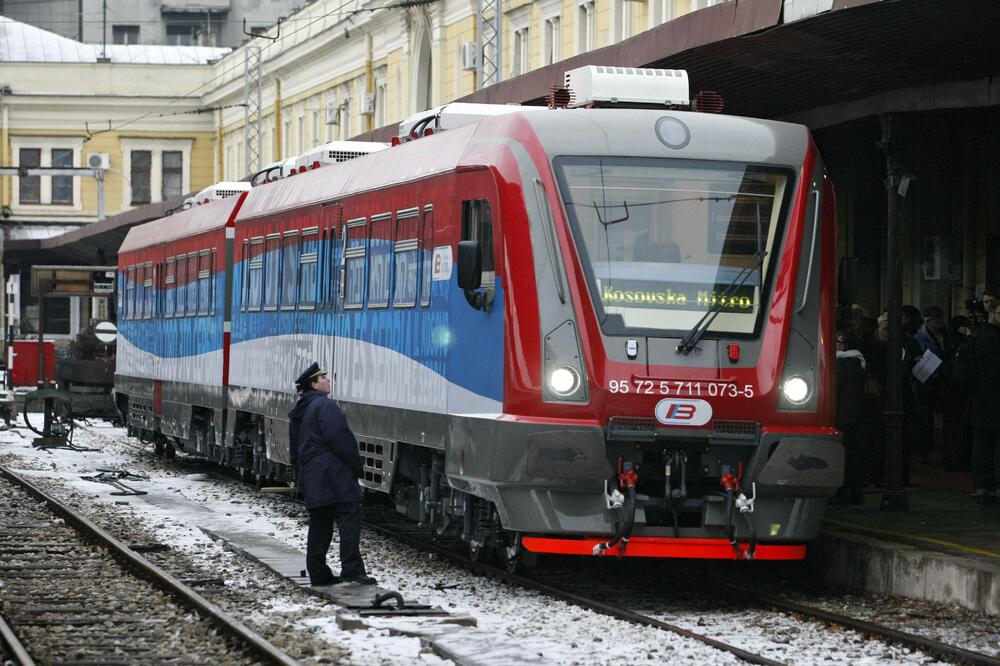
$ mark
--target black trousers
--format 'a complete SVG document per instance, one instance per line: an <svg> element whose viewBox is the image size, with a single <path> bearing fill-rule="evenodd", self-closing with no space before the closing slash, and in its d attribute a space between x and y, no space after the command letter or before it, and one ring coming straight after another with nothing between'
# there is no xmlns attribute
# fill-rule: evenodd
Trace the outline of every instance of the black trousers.
<svg viewBox="0 0 1000 666"><path fill-rule="evenodd" d="M972 458L972 466L975 489L992 490L997 489L1000 482L1000 441L998 441L999 429L975 429L974 434Z"/></svg>
<svg viewBox="0 0 1000 666"><path fill-rule="evenodd" d="M323 583L333 575L325 560L332 541L334 522L339 529L341 570L340 578L350 578L367 575L360 551L361 522L362 512L360 502L342 502L310 509L307 542L307 568L311 581L315 584Z"/></svg>

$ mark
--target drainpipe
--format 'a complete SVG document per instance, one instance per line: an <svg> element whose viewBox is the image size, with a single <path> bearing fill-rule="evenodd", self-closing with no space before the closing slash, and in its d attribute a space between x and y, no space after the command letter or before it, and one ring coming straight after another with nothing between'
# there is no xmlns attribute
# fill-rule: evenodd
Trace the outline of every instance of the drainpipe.
<svg viewBox="0 0 1000 666"><path fill-rule="evenodd" d="M283 130L282 126L281 103L281 91L280 80L276 76L275 81L275 89L274 112L275 121L274 144L274 148L275 162L286 157L282 152L282 134Z"/></svg>

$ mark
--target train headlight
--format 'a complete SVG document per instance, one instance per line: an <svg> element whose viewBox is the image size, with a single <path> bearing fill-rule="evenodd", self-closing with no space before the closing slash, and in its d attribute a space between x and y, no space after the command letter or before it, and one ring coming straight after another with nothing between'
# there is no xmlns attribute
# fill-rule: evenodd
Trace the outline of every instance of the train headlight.
<svg viewBox="0 0 1000 666"><path fill-rule="evenodd" d="M576 370L567 366L559 366L550 373L548 380L548 385L550 390L554 393L560 396L567 396L575 392L579 386L580 382L580 377Z"/></svg>
<svg viewBox="0 0 1000 666"><path fill-rule="evenodd" d="M791 403L797 405L803 404L809 398L810 392L809 383L802 376L792 376L783 383L782 390L785 398Z"/></svg>

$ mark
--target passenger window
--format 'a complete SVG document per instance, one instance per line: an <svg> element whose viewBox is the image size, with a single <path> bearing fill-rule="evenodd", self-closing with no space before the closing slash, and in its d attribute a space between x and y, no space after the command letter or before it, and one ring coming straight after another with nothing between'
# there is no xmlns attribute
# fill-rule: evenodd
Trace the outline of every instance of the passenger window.
<svg viewBox="0 0 1000 666"><path fill-rule="evenodd" d="M280 279L281 299L282 308L294 308L296 302L299 256L298 237L297 232L284 235L282 242L282 274Z"/></svg>
<svg viewBox="0 0 1000 666"><path fill-rule="evenodd" d="M248 277L249 249L249 244L247 239L242 240L241 260L239 266L240 283L239 298L239 306L240 310L245 310L247 303Z"/></svg>
<svg viewBox="0 0 1000 666"><path fill-rule="evenodd" d="M264 269L264 303L265 309L276 309L278 304L280 281L280 237L276 235L266 239L265 244Z"/></svg>
<svg viewBox="0 0 1000 666"><path fill-rule="evenodd" d="M135 269L134 276L134 286L133 297L131 305L131 318L136 319L141 319L142 315L143 292L144 276L144 268L140 266Z"/></svg>
<svg viewBox="0 0 1000 666"><path fill-rule="evenodd" d="M298 299L300 307L309 308L315 307L317 299L318 260L318 235L316 231L303 233L299 269L299 292Z"/></svg>
<svg viewBox="0 0 1000 666"><path fill-rule="evenodd" d="M342 290L345 308L359 308L363 306L365 285L366 234L366 219L361 219L348 222L345 228L344 247L344 269Z"/></svg>
<svg viewBox="0 0 1000 666"><path fill-rule="evenodd" d="M187 299L185 286L186 276L187 256L178 256L176 260L176 301L175 316L183 316L185 312Z"/></svg>
<svg viewBox="0 0 1000 666"><path fill-rule="evenodd" d="M186 312L187 316L196 316L198 312L198 253L191 253L188 255L186 288L188 300Z"/></svg>
<svg viewBox="0 0 1000 666"><path fill-rule="evenodd" d="M251 239L250 246L250 255L248 263L248 296L247 309L253 311L260 311L262 301L264 256L263 258L264 243L264 239L261 237Z"/></svg>
<svg viewBox="0 0 1000 666"><path fill-rule="evenodd" d="M199 253L198 285L198 290L199 314L205 315L210 313L211 309L211 252L208 250L204 250Z"/></svg>
<svg viewBox="0 0 1000 666"><path fill-rule="evenodd" d="M489 203L486 199L463 201L462 230L462 240L479 240L482 257L482 286L486 288L495 286L495 275L493 245L493 230L492 217Z"/></svg>
<svg viewBox="0 0 1000 666"><path fill-rule="evenodd" d="M176 266L174 257L168 257L166 263L164 285L164 315L169 318L173 317L175 308L176 298L176 274L175 272Z"/></svg>
<svg viewBox="0 0 1000 666"><path fill-rule="evenodd" d="M395 240L394 246L393 279L394 288L393 297L394 306L415 306L418 286L418 247L419 209L411 209L397 213Z"/></svg>
<svg viewBox="0 0 1000 666"><path fill-rule="evenodd" d="M426 307L430 305L433 269L433 254L434 250L433 243L433 207L427 206L424 211L421 241L421 305Z"/></svg>
<svg viewBox="0 0 1000 666"><path fill-rule="evenodd" d="M369 238L369 288L368 303L369 307L384 307L388 305L390 282L390 274L392 255L392 213L388 213L372 217Z"/></svg>
<svg viewBox="0 0 1000 666"><path fill-rule="evenodd" d="M144 288L144 296L143 317L149 319L153 317L155 293L154 287L155 275L152 263L148 262L145 268L145 272L143 284Z"/></svg>

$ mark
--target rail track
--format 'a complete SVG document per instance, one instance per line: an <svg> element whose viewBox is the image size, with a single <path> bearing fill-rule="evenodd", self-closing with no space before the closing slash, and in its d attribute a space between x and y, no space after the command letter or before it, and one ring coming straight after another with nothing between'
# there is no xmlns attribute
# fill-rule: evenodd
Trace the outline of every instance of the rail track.
<svg viewBox="0 0 1000 666"><path fill-rule="evenodd" d="M0 576L5 584L0 589L0 614L8 621L0 630L7 658L21 664L31 664L31 655L47 662L140 663L296 664L295 660L199 594L194 589L145 558L88 519L7 468L0 466Z"/></svg>
<svg viewBox="0 0 1000 666"><path fill-rule="evenodd" d="M428 537L425 530L399 525L391 520L366 520L366 526L379 533L421 550L435 553L471 571L514 585L533 590L612 617L657 628L698 641L729 653L749 663L760 664L777 664L784 663L655 617L658 613L640 609L652 608L658 602L662 605L662 590L648 588L646 583L624 583L620 580L601 581L587 575L583 584L578 572L565 577L541 572L509 573L504 567L479 560L473 561L464 550L435 542ZM773 594L768 594L720 581L711 585L731 606L743 609L775 610L797 617L858 632L882 641L918 651L944 661L981 666L1000 666L1000 659L928 638L787 600ZM628 597L634 600L629 606L607 601L616 597ZM375 514L381 519L389 512Z"/></svg>

